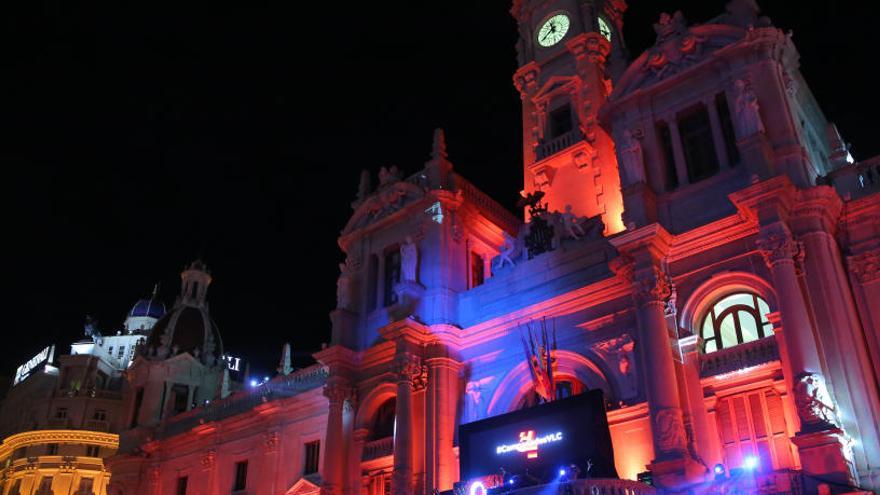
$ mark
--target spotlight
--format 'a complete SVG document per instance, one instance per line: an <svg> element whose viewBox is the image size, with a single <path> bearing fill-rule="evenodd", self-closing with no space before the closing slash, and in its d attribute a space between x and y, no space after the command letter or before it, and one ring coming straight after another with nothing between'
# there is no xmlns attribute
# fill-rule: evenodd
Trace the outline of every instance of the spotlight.
<svg viewBox="0 0 880 495"><path fill-rule="evenodd" d="M250 386L252 387L256 387L260 384L259 383L256 379L251 379L250 382Z"/></svg>
<svg viewBox="0 0 880 495"><path fill-rule="evenodd" d="M759 464L759 459L755 456L748 456L744 458L743 467L748 470L753 470L757 468Z"/></svg>
<svg viewBox="0 0 880 495"><path fill-rule="evenodd" d="M563 468L559 470L559 476L565 476L566 474L566 470Z"/></svg>
<svg viewBox="0 0 880 495"><path fill-rule="evenodd" d="M509 481L510 486L511 485L514 485L515 484L515 480L511 478Z"/></svg>

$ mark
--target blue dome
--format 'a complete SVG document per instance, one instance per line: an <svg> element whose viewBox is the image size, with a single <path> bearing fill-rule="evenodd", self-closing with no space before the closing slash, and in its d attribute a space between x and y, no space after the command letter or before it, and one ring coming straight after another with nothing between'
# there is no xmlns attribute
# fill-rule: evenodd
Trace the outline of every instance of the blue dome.
<svg viewBox="0 0 880 495"><path fill-rule="evenodd" d="M155 299L141 299L133 306L128 315L130 317L149 317L159 319L166 314L166 310L165 306L162 302Z"/></svg>

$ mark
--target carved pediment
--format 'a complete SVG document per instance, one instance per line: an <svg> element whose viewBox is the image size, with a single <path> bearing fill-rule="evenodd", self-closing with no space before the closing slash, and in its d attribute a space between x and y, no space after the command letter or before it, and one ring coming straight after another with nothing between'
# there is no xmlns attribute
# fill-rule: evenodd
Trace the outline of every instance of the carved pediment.
<svg viewBox="0 0 880 495"><path fill-rule="evenodd" d="M320 488L321 487L305 478L301 478L290 487L285 493L285 495L316 495L320 492Z"/></svg>
<svg viewBox="0 0 880 495"><path fill-rule="evenodd" d="M668 18L654 26L659 36L655 45L644 52L631 64L616 85L610 99L614 100L640 89L649 87L663 80L680 73L706 60L714 52L723 47L745 38L748 31L741 27L724 24L711 24L686 27L679 16Z"/></svg>
<svg viewBox="0 0 880 495"><path fill-rule="evenodd" d="M425 192L423 188L409 182L399 181L382 186L359 204L343 230L342 235L348 234L380 220L402 209L406 206L424 198Z"/></svg>

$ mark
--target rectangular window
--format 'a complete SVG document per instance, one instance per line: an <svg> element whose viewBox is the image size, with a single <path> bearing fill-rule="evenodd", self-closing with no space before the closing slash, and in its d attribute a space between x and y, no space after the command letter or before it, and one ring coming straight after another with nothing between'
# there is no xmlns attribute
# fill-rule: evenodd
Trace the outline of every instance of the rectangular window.
<svg viewBox="0 0 880 495"><path fill-rule="evenodd" d="M93 418L95 420L101 421L105 421L107 419L107 415L106 410L103 410L99 409L94 411Z"/></svg>
<svg viewBox="0 0 880 495"><path fill-rule="evenodd" d="M88 447L87 445L86 456L89 457L100 457L100 447L95 445L89 445Z"/></svg>
<svg viewBox="0 0 880 495"><path fill-rule="evenodd" d="M485 280L485 276L484 272L485 264L482 256L478 253L472 251L470 254L470 287L473 288L482 285Z"/></svg>
<svg viewBox="0 0 880 495"><path fill-rule="evenodd" d="M125 354L126 346L120 346L118 349L117 355L117 359L121 359L123 358Z"/></svg>
<svg viewBox="0 0 880 495"><path fill-rule="evenodd" d="M35 495L53 495L52 488L53 480L53 476L44 476L40 481L39 486L36 492L35 491Z"/></svg>
<svg viewBox="0 0 880 495"><path fill-rule="evenodd" d="M569 132L573 129L573 121L572 116L571 107L568 103L549 112L549 138L552 139L563 135Z"/></svg>
<svg viewBox="0 0 880 495"><path fill-rule="evenodd" d="M114 348L114 346L109 346L108 349L108 355L112 356Z"/></svg>
<svg viewBox="0 0 880 495"><path fill-rule="evenodd" d="M320 441L313 441L311 442L307 442L304 446L304 464L303 473L304 475L311 474L318 472L320 451Z"/></svg>
<svg viewBox="0 0 880 495"><path fill-rule="evenodd" d="M58 455L59 445L56 443L48 443L46 447L46 455L52 455L50 456Z"/></svg>
<svg viewBox="0 0 880 495"><path fill-rule="evenodd" d="M186 411L188 403L188 388L186 385L176 384L172 386L173 413L178 414Z"/></svg>
<svg viewBox="0 0 880 495"><path fill-rule="evenodd" d="M56 409L55 419L66 419L67 417L68 409L65 407L60 407Z"/></svg>
<svg viewBox="0 0 880 495"><path fill-rule="evenodd" d="M668 126L665 122L658 122L656 126L657 134L663 161L665 189L667 191L674 191L678 186L678 178L676 170L672 141L671 132Z"/></svg>
<svg viewBox="0 0 880 495"><path fill-rule="evenodd" d="M246 460L235 463L235 476L234 480L233 491L238 491L245 490L247 481L248 461Z"/></svg>
<svg viewBox="0 0 880 495"><path fill-rule="evenodd" d="M400 282L401 272L401 260L399 248L395 247L388 252L385 256L384 277L384 306L390 306L397 303L397 295L393 287Z"/></svg>
<svg viewBox="0 0 880 495"><path fill-rule="evenodd" d="M715 102L718 112L727 153L731 166L737 165L740 160L739 152L736 143L736 139L728 103L725 93L716 94Z"/></svg>
<svg viewBox="0 0 880 495"><path fill-rule="evenodd" d="M78 488L75 493L75 495L93 495L93 478L83 477L80 481Z"/></svg>
<svg viewBox="0 0 880 495"><path fill-rule="evenodd" d="M187 492L188 478L187 476L181 476L177 478L176 495L186 495Z"/></svg>
<svg viewBox="0 0 880 495"><path fill-rule="evenodd" d="M701 104L679 116L678 124L687 168L688 180L692 183L705 179L715 174L719 169L719 164L714 143L710 119L706 108Z"/></svg>
<svg viewBox="0 0 880 495"><path fill-rule="evenodd" d="M130 424L131 429L138 426L139 419L139 415L143 400L144 396L144 387L137 388L135 399L133 413Z"/></svg>

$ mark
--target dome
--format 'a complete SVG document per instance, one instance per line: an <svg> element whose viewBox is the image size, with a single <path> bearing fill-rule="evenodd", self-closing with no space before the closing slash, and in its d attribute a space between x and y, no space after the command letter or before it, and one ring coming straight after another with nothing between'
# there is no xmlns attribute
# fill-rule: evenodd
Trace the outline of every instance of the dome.
<svg viewBox="0 0 880 495"><path fill-rule="evenodd" d="M158 319L162 318L166 312L165 304L154 298L145 298L139 300L131 309L128 314L128 317L138 318L139 317L148 317Z"/></svg>
<svg viewBox="0 0 880 495"><path fill-rule="evenodd" d="M199 307L183 305L179 305L163 316L153 327L144 347L147 357L163 359L182 353L187 352L198 358L206 365L213 365L215 360L223 354L222 341L216 324L209 315L206 307Z"/></svg>

